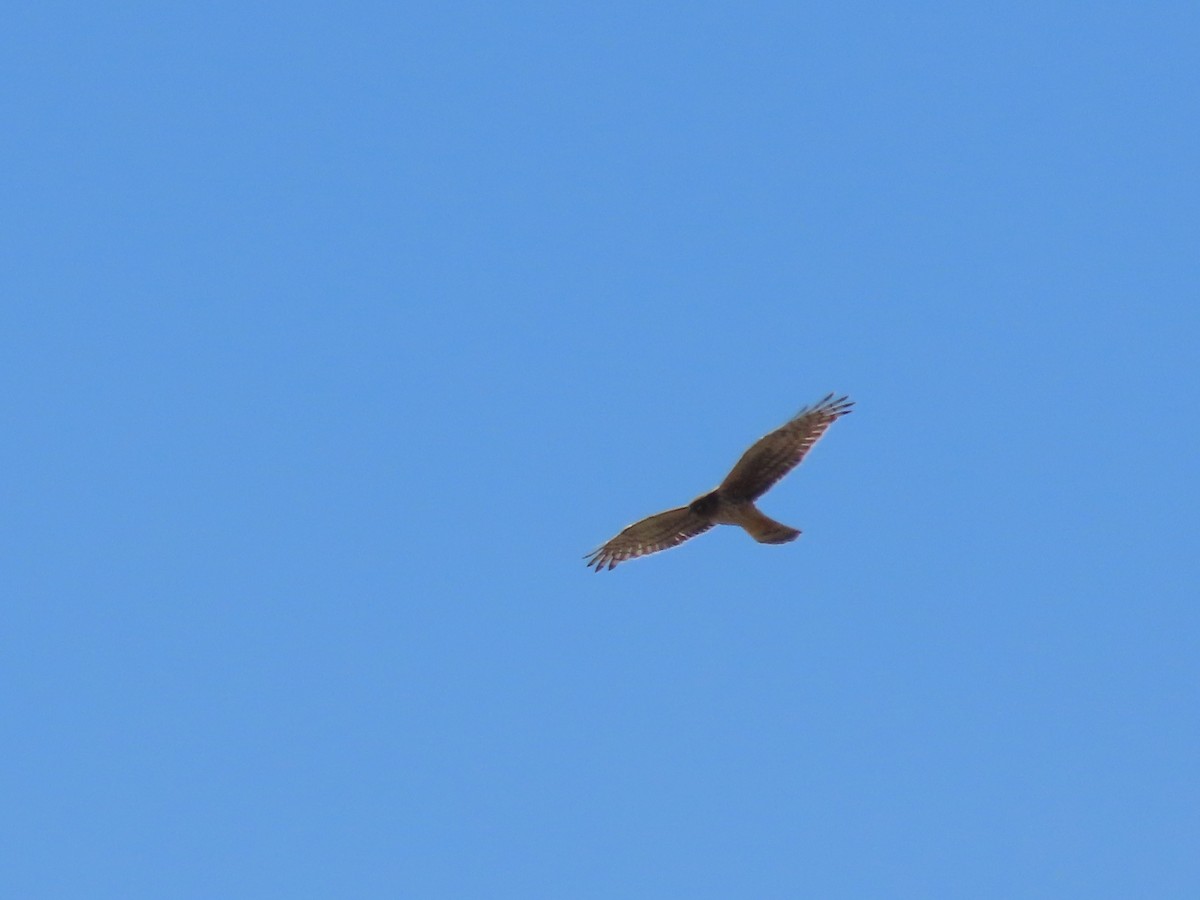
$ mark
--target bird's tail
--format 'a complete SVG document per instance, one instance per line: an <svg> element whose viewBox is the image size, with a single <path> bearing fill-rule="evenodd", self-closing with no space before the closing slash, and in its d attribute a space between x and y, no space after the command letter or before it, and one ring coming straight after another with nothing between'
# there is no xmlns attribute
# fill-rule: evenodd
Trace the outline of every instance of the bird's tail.
<svg viewBox="0 0 1200 900"><path fill-rule="evenodd" d="M801 535L801 531L778 522L765 515L753 505L747 505L741 512L739 524L758 542L770 544L780 544L792 541Z"/></svg>

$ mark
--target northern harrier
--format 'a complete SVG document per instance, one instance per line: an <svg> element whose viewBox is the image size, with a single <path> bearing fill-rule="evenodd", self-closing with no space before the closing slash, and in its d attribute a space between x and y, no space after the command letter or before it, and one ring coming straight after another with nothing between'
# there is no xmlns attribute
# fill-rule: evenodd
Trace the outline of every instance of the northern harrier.
<svg viewBox="0 0 1200 900"><path fill-rule="evenodd" d="M830 394L814 405L804 409L781 427L761 438L746 451L719 486L684 506L653 515L629 526L586 557L588 567L612 569L621 562L674 547L718 524L740 525L757 541L770 544L788 543L802 532L766 517L753 502L801 462L808 451L836 419L850 412L853 403L845 396L836 399Z"/></svg>

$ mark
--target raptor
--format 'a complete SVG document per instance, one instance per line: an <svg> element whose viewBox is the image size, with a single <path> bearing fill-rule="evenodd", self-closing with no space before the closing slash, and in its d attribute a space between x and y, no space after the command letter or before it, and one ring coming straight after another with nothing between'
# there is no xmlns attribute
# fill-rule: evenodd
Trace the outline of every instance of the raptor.
<svg viewBox="0 0 1200 900"><path fill-rule="evenodd" d="M613 568L621 562L671 548L720 524L740 526L760 543L781 544L795 540L802 532L769 518L756 507L755 501L796 466L835 420L850 412L853 404L847 397L830 395L802 410L782 426L756 441L742 456L717 488L698 497L687 505L652 515L629 526L585 557L588 566L597 571Z"/></svg>

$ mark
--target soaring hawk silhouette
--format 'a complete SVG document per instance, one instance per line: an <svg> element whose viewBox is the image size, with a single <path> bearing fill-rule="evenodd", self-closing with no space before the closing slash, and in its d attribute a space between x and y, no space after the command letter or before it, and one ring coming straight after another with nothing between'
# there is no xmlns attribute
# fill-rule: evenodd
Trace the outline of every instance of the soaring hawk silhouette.
<svg viewBox="0 0 1200 900"><path fill-rule="evenodd" d="M753 502L799 464L809 450L836 419L849 413L853 404L846 395L836 399L832 393L819 402L802 410L781 427L758 440L742 456L719 486L684 506L653 515L627 527L603 545L585 556L588 566L597 570L614 568L618 563L676 546L718 524L740 525L757 541L770 544L782 544L796 539L802 532L766 517Z"/></svg>

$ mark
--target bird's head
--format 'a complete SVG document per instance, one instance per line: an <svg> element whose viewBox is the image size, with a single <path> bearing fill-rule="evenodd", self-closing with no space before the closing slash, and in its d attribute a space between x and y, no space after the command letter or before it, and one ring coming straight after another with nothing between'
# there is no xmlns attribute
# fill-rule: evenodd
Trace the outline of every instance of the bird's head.
<svg viewBox="0 0 1200 900"><path fill-rule="evenodd" d="M703 517L709 517L714 514L720 504L720 500L716 491L712 491L695 499L689 504L689 508L695 513Z"/></svg>

